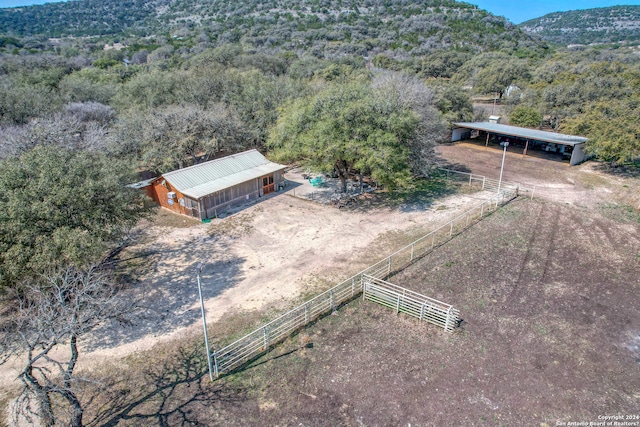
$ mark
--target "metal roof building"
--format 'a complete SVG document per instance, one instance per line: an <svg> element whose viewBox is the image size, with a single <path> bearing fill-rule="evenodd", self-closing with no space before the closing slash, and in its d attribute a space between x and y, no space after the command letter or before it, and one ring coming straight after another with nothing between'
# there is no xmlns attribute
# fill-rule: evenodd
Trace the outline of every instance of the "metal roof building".
<svg viewBox="0 0 640 427"><path fill-rule="evenodd" d="M151 186L151 191L147 188L147 193L162 206L179 213L202 219L216 217L221 211L280 189L284 186L284 166L270 161L256 150L247 151L166 173L150 181L147 186Z"/></svg>
<svg viewBox="0 0 640 427"><path fill-rule="evenodd" d="M569 157L569 164L574 165L580 163L585 160L586 156L584 148L587 138L579 136L569 135L496 123L482 122L459 122L454 124L454 128L452 132L452 142L470 138L470 130L474 130L486 134L486 145L492 135L500 137L510 137L525 141L524 156L528 148L537 148L549 152L556 152L561 154L565 157Z"/></svg>
<svg viewBox="0 0 640 427"><path fill-rule="evenodd" d="M277 171L282 170L285 166L269 161L255 149L211 161L163 174L163 178L167 180L184 195L195 199L199 199L208 195L262 176L272 174Z"/></svg>

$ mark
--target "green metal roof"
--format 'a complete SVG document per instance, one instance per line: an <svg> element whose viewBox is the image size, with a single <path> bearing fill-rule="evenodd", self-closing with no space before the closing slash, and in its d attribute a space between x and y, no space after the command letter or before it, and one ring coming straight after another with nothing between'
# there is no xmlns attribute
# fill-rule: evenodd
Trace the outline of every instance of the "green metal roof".
<svg viewBox="0 0 640 427"><path fill-rule="evenodd" d="M513 126L486 122L460 122L453 125L464 128L480 130L487 132L517 137L525 139L540 141L573 146L585 143L587 138L579 136L570 135Z"/></svg>
<svg viewBox="0 0 640 427"><path fill-rule="evenodd" d="M198 199L241 183L264 176L285 168L285 166L270 161L254 149L181 169L163 174L163 178L184 195L194 199Z"/></svg>

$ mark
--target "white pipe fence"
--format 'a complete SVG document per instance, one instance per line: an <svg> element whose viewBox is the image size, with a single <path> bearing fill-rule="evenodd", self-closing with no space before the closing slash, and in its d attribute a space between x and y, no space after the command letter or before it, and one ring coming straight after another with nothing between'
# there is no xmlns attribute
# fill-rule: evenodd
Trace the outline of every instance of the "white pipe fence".
<svg viewBox="0 0 640 427"><path fill-rule="evenodd" d="M517 197L517 189L510 186L503 186L500 194L475 206L387 257L290 311L263 325L243 337L213 353L215 377L230 372L263 354L271 347L305 326L358 296L363 291L363 276L381 280L385 279L395 272L402 270L416 260L424 256L488 214L496 210L501 205Z"/></svg>
<svg viewBox="0 0 640 427"><path fill-rule="evenodd" d="M368 275L363 275L363 299L371 301L395 310L397 314L401 312L411 316L443 328L446 332L451 333L457 327L459 320L459 311L452 306L437 300Z"/></svg>
<svg viewBox="0 0 640 427"><path fill-rule="evenodd" d="M515 190L518 195L527 194L532 199L535 192L535 186L524 186L520 183L515 182L503 181L500 185L498 180L493 179L480 175L443 168L439 168L440 172L446 175L447 179L452 180L456 180L462 182L468 181L470 187L474 184L476 184L480 186L482 190L498 192L498 187L501 186L506 187L505 189Z"/></svg>

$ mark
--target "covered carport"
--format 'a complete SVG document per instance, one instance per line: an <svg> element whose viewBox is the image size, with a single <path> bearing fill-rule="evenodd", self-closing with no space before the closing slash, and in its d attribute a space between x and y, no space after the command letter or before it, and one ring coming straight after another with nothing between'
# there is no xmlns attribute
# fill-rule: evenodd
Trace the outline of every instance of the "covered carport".
<svg viewBox="0 0 640 427"><path fill-rule="evenodd" d="M519 143L523 145L523 155L526 156L528 150L535 150L558 154L560 158L569 160L569 165L575 165L581 163L587 158L584 148L587 138L579 136L569 135L520 127L487 122L459 122L454 124L452 132L452 142L470 139L478 139L485 142L485 147L493 140Z"/></svg>

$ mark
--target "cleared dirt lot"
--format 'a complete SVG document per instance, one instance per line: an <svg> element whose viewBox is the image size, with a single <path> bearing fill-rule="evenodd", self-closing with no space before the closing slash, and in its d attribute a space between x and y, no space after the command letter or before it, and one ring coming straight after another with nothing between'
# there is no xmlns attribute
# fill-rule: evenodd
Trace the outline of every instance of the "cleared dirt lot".
<svg viewBox="0 0 640 427"><path fill-rule="evenodd" d="M458 187L442 183L438 188L438 194L408 203L386 204L370 208L343 210L291 196L294 190L271 196L228 217L214 220L209 224L185 222L183 228L167 226L160 221L141 225L137 231L136 242L122 255L123 263L131 262L130 269L137 272L136 284L129 292L132 298L139 298L146 311L125 328L109 325L97 333L91 344L93 350L106 354L115 348L119 354L152 347L158 340L165 340L186 334L201 327L195 272L196 263L203 262L202 278L204 299L209 321L218 321L227 313L239 310L275 310L289 305L292 299L311 295L364 268L394 249L398 242L413 235L419 235L443 222L450 216L480 202L478 193L447 195ZM371 200L376 196L367 195L366 199Z"/></svg>
<svg viewBox="0 0 640 427"><path fill-rule="evenodd" d="M464 320L460 329L452 335L369 302L356 301L324 318L241 371L209 384L202 349L187 343L178 350L160 347L144 361L165 360L143 370L136 369L144 355L126 359L130 377L123 378L117 373L109 393L113 425L183 425L196 422L205 425L413 426L450 425L490 426L555 425L557 421L598 421L598 415L636 414L640 399L640 314L636 308L640 291L640 225L636 214L620 208L600 208L591 212L565 204L520 198L389 280L395 283L456 305ZM214 341L221 339L230 331L218 324L212 328ZM169 354L158 357L158 349Z"/></svg>
<svg viewBox="0 0 640 427"><path fill-rule="evenodd" d="M232 413L244 423L258 425L261 419L288 424L324 425L323 418L350 425L539 425L544 422L554 426L556 421L596 421L599 414L636 414L640 401L640 317L637 306L639 292L640 240L638 219L623 216L611 221L611 211L586 212L554 203L517 201L447 244L430 256L389 280L396 283L453 304L461 310L464 321L460 332L451 336L366 302L358 302L335 317L331 316L307 332L314 347L239 373L243 384L257 383L256 400L245 403L243 410ZM267 401L272 403L255 418L243 414L252 414ZM292 347L277 350L285 355Z"/></svg>
<svg viewBox="0 0 640 427"><path fill-rule="evenodd" d="M525 156L507 151L503 175L503 179L520 183L529 187L535 187L535 194L548 200L571 204L581 207L593 207L600 203L612 203L629 204L640 211L640 193L638 179L627 178L604 172L601 163L588 162L572 167L566 162L555 161L529 155ZM443 165L496 179L499 178L502 155L500 147L485 147L477 142L471 143L462 143L439 146L437 150Z"/></svg>

